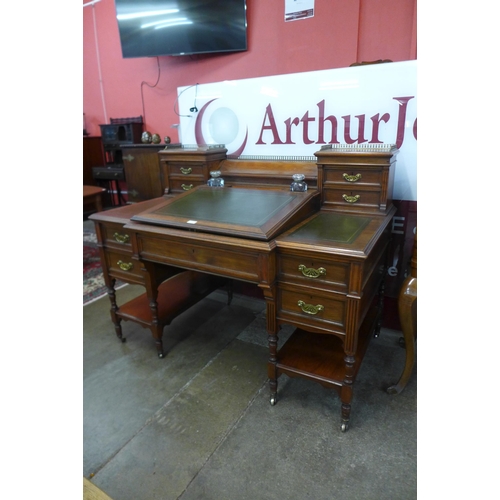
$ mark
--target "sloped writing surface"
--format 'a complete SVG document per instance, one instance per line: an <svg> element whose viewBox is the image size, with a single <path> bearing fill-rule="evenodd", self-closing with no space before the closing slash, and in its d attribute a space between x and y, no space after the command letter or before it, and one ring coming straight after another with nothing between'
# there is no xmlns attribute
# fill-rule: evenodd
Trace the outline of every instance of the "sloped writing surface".
<svg viewBox="0 0 500 500"><path fill-rule="evenodd" d="M317 210L319 199L319 191L293 192L284 189L232 188L213 188L206 186L199 186L177 196L161 205L132 217L131 221L171 228L179 228L191 231L213 233L268 241L307 217Z"/></svg>
<svg viewBox="0 0 500 500"><path fill-rule="evenodd" d="M154 213L160 216L183 218L195 221L206 221L246 226L259 227L263 225L281 210L293 201L287 191L266 191L246 189L216 188L197 190L193 195L179 198L155 211Z"/></svg>

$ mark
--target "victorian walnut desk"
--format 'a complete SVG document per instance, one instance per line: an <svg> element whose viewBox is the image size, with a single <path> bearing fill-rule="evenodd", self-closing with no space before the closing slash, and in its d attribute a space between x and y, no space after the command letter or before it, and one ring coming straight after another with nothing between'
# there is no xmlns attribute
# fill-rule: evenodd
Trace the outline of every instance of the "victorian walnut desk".
<svg viewBox="0 0 500 500"><path fill-rule="evenodd" d="M163 354L161 339L163 328L176 314L221 284L221 279L235 279L257 284L265 297L269 348L268 368L271 404L277 403L277 379L282 374L304 377L337 390L341 399L341 431L348 430L354 381L372 333L380 327L386 258L390 235L390 223L396 209L391 205L392 185L391 168L398 150L390 148L375 153L326 150L317 153L318 187L303 193L291 192L288 187L236 185L216 189L201 185L170 198L160 198L94 215L105 276L112 305L111 314L117 334L121 338L120 319L136 321L152 330L160 358ZM139 300L142 312L137 314L138 304L117 306L114 294L114 279L120 279L145 286L146 292ZM296 331L278 352L277 346L278 330L283 324L295 325ZM169 298L177 294L177 288L182 290L181 297L173 306Z"/></svg>

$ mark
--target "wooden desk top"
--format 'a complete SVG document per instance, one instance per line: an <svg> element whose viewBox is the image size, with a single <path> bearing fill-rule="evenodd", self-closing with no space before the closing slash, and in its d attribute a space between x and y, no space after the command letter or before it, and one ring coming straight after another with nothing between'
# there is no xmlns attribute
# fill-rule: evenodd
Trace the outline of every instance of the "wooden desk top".
<svg viewBox="0 0 500 500"><path fill-rule="evenodd" d="M83 185L83 198L94 196L104 193L107 189L95 186Z"/></svg>

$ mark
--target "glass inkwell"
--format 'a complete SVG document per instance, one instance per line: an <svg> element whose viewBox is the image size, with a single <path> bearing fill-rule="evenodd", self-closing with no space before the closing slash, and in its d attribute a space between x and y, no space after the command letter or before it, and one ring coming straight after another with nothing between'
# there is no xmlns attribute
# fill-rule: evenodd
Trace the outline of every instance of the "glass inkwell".
<svg viewBox="0 0 500 500"><path fill-rule="evenodd" d="M211 187L224 187L224 180L221 176L220 178L221 172L222 171L216 170L210 172L210 174L211 178L207 181L207 185Z"/></svg>
<svg viewBox="0 0 500 500"><path fill-rule="evenodd" d="M291 177L293 178L293 182L291 183L290 190L296 192L306 192L308 187L307 184L304 179L305 179L305 175L303 174L295 174Z"/></svg>

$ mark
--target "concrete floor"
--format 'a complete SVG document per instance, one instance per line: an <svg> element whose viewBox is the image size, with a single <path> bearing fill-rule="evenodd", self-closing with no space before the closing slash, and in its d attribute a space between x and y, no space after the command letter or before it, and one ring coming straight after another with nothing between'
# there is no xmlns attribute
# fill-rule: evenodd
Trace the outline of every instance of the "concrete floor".
<svg viewBox="0 0 500 500"><path fill-rule="evenodd" d="M404 363L405 350L397 345L401 332L385 330L371 343L355 384L350 429L345 433L340 432L340 401L336 393L312 382L283 376L279 380L277 405L270 406L266 369L268 353L263 301L236 295L229 307L224 292L217 291L176 319L164 332L165 359L158 359L150 331L130 322L122 323L126 344L117 341L109 314L109 301L106 297L84 307L84 416L84 443L83 474L115 500L225 500L322 500L343 499L404 500L417 498L417 370L406 388L400 395L390 396L382 390L399 379ZM141 293L142 287L130 285L116 292L121 303Z"/></svg>

